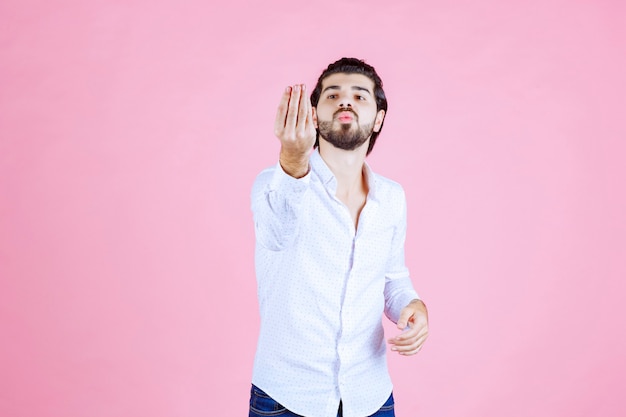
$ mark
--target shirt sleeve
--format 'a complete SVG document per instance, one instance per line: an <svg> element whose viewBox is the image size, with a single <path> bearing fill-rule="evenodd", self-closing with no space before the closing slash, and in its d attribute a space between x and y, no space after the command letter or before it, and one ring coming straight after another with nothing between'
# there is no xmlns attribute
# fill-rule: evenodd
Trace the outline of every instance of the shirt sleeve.
<svg viewBox="0 0 626 417"><path fill-rule="evenodd" d="M420 299L414 288L410 278L408 269L405 264L404 246L406 235L406 199L403 191L401 190L398 202L393 201L401 207L395 229L392 245L392 250L387 269L384 292L385 302L385 313L388 318L396 324L401 310L409 304L413 299Z"/></svg>
<svg viewBox="0 0 626 417"><path fill-rule="evenodd" d="M275 167L265 170L258 175L253 186L251 197L251 203L254 219L256 240L268 250L279 251L287 247L297 233L298 221L303 206L302 202L309 189L311 172L299 179L293 178L284 171L279 162Z"/></svg>

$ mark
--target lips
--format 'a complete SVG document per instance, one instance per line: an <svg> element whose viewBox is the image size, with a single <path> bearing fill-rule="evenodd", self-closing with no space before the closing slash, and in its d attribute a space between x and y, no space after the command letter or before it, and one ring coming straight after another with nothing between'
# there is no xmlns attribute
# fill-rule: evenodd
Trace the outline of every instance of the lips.
<svg viewBox="0 0 626 417"><path fill-rule="evenodd" d="M342 123L348 123L353 121L354 119L354 115L352 112L348 111L340 111L336 116L337 120L338 120Z"/></svg>

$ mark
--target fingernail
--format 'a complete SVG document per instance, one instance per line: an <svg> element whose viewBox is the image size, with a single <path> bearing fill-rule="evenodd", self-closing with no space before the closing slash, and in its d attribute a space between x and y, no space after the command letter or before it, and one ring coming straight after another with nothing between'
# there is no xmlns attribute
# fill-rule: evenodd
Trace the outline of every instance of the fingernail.
<svg viewBox="0 0 626 417"><path fill-rule="evenodd" d="M285 90L286 93L289 93L291 90L291 86L287 86Z"/></svg>

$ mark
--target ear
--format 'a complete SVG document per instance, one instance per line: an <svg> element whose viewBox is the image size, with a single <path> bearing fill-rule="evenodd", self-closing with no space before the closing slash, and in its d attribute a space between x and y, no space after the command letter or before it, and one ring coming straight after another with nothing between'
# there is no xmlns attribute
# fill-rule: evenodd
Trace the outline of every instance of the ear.
<svg viewBox="0 0 626 417"><path fill-rule="evenodd" d="M313 124L316 129L318 129L318 123L317 119L316 108L314 107L311 108L312 114Z"/></svg>
<svg viewBox="0 0 626 417"><path fill-rule="evenodd" d="M379 132L383 123L385 115L385 111L383 110L379 110L381 111L378 111L375 119L374 128L374 132Z"/></svg>

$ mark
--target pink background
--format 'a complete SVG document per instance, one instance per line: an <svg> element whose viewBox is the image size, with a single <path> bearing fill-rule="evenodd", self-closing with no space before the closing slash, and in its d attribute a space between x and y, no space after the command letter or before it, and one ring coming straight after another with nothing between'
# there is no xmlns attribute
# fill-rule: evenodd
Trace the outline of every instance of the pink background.
<svg viewBox="0 0 626 417"><path fill-rule="evenodd" d="M257 171L275 162L279 143L273 136L274 113L284 86L302 81L312 87L323 67L342 56L360 56L376 67L384 80L390 104L386 125L369 161L377 171L404 184L409 204L408 262L415 283L431 310L431 337L417 358L389 358L400 417L619 416L626 410L626 333L624 301L626 293L626 122L626 8L623 1L367 1L271 2L2 0L0 10L0 415L9 417L190 416L245 416L258 327L249 190Z"/></svg>

